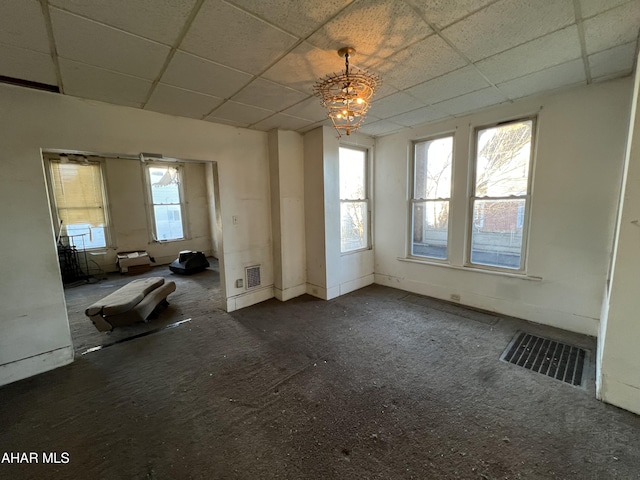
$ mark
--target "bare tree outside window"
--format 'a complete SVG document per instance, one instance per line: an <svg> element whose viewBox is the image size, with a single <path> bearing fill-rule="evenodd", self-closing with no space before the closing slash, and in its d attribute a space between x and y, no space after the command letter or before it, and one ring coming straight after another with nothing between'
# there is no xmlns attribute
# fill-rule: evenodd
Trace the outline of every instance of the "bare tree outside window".
<svg viewBox="0 0 640 480"><path fill-rule="evenodd" d="M523 268L524 235L525 221L530 184L529 175L532 145L533 119L508 123L494 127L477 129L476 135L475 180L472 200L473 208L470 257L471 263L518 270Z"/></svg>
<svg viewBox="0 0 640 480"><path fill-rule="evenodd" d="M365 150L342 147L339 150L339 174L341 210L340 214L341 220L341 252L344 253L368 248L369 244L368 223L367 167L367 154Z"/></svg>

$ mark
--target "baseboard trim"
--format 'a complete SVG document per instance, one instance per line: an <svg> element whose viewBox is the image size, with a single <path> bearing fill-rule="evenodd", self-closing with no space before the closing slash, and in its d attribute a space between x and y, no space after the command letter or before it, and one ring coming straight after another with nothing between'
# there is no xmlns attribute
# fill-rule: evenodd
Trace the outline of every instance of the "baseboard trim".
<svg viewBox="0 0 640 480"><path fill-rule="evenodd" d="M307 284L301 284L296 286L284 289L274 288L274 292L275 298L279 300L284 302L307 293Z"/></svg>
<svg viewBox="0 0 640 480"><path fill-rule="evenodd" d="M274 298L274 288L271 284L270 286L264 287L260 289L250 291L236 296L226 298L226 311L230 312L256 304L269 299Z"/></svg>

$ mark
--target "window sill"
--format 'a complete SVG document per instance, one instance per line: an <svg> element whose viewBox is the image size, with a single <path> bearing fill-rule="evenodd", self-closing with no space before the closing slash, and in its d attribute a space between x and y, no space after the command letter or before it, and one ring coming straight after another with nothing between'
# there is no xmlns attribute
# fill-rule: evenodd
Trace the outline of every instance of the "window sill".
<svg viewBox="0 0 640 480"><path fill-rule="evenodd" d="M161 244L179 242L187 241L190 239L188 238L180 238L178 239L156 240L155 239L150 242L150 244Z"/></svg>
<svg viewBox="0 0 640 480"><path fill-rule="evenodd" d="M365 247L367 248L363 248L340 253L341 256L346 256L359 253L367 252L372 250L372 247Z"/></svg>
<svg viewBox="0 0 640 480"><path fill-rule="evenodd" d="M515 273L486 269L475 267L451 265L451 264L413 258L397 257L397 261L445 268L469 272L473 272L519 279L529 281L535 281L539 282L544 279L541 277L527 275L526 273Z"/></svg>

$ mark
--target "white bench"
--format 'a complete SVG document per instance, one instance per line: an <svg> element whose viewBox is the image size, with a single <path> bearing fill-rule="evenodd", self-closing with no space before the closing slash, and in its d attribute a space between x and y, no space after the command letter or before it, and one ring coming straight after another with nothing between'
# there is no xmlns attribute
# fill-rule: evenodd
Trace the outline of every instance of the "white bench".
<svg viewBox="0 0 640 480"><path fill-rule="evenodd" d="M116 327L128 325L140 321L146 321L160 305L164 306L168 305L166 297L176 289L175 282L171 281L167 282L161 277L151 277L135 280L96 302L85 310L85 314L89 317L99 331L110 331Z"/></svg>

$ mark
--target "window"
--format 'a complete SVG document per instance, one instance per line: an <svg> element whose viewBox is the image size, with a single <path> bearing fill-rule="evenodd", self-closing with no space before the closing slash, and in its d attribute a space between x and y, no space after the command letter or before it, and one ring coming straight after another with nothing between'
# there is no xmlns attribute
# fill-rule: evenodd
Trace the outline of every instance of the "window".
<svg viewBox="0 0 640 480"><path fill-rule="evenodd" d="M476 130L475 147L475 172L471 202L472 214L470 244L470 263L514 270L524 270L525 233L530 191L530 170L532 154L534 119L527 119Z"/></svg>
<svg viewBox="0 0 640 480"><path fill-rule="evenodd" d="M367 151L359 149L340 147L339 152L340 217L341 221L341 253L345 253L368 248L369 246L367 177Z"/></svg>
<svg viewBox="0 0 640 480"><path fill-rule="evenodd" d="M412 256L443 260L448 258L448 245L449 209L451 191L452 175L453 135L414 143L413 168L413 183L411 203L412 230L411 251Z"/></svg>
<svg viewBox="0 0 640 480"><path fill-rule="evenodd" d="M55 221L59 228L60 235L68 238L68 244L82 250L86 249L105 248L108 243L108 235L105 192L103 180L101 163L85 161L79 162L68 160L65 157L64 161L53 159L49 161L52 199L54 206Z"/></svg>
<svg viewBox="0 0 640 480"><path fill-rule="evenodd" d="M184 168L182 164L175 164L167 165L159 163L145 163L150 210L150 217L154 241L166 241L185 239L184 212L182 172Z"/></svg>

